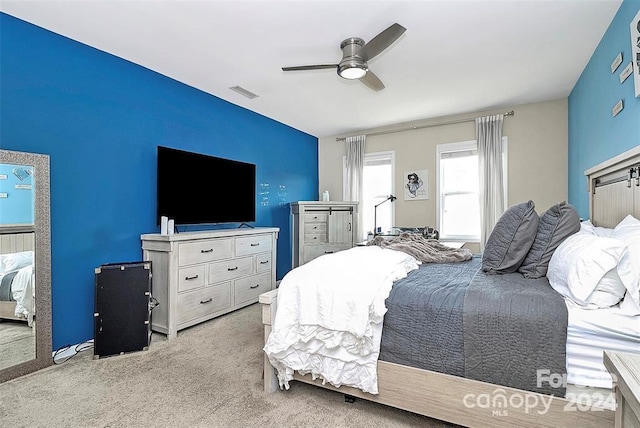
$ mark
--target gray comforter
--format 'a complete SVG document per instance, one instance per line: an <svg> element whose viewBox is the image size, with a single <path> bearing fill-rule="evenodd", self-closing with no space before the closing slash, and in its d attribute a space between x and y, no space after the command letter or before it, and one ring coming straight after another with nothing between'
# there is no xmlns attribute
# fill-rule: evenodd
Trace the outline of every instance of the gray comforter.
<svg viewBox="0 0 640 428"><path fill-rule="evenodd" d="M425 264L394 284L386 303L388 311L385 315L380 354L381 360L488 382L495 384L564 397L565 388L553 388L545 381L538 387L537 370L550 370L546 373L566 373L566 343L567 311L562 297L552 289L545 278L527 280L520 274L490 275L481 271L481 256L474 256L471 260L459 263Z"/></svg>

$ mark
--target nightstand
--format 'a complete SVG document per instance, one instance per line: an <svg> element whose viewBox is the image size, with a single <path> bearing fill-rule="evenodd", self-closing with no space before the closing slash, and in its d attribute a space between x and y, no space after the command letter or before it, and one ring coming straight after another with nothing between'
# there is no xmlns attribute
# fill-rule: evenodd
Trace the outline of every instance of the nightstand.
<svg viewBox="0 0 640 428"><path fill-rule="evenodd" d="M640 427L640 355L605 351L603 361L605 366L612 376L614 380L614 387L616 400L615 423L615 428L633 428Z"/></svg>

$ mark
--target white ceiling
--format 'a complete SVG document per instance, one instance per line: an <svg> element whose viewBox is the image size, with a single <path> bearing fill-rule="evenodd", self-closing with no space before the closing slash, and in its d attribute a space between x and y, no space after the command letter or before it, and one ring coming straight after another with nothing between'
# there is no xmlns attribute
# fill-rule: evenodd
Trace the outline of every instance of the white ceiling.
<svg viewBox="0 0 640 428"><path fill-rule="evenodd" d="M567 97L619 8L621 0L402 1L289 1L97 0L1 0L0 11L120 57L315 136L324 137L404 122ZM343 39L356 36L368 41L395 21L408 29L390 48L368 62L369 66L387 87L376 93L360 82L344 80L332 70L283 72L280 67L339 62L342 56L339 46ZM257 94L258 98L250 100L228 89L237 85Z"/></svg>

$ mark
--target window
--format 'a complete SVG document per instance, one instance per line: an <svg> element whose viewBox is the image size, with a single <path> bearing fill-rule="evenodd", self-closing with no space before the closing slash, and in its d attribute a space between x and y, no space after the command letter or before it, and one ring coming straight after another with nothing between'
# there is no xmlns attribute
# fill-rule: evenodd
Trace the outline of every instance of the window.
<svg viewBox="0 0 640 428"><path fill-rule="evenodd" d="M476 242L480 240L479 178L478 165L477 141L463 142L437 145L438 195L438 219L440 238ZM506 179L507 175L506 154L507 139L503 136L503 157L505 200L506 204Z"/></svg>
<svg viewBox="0 0 640 428"><path fill-rule="evenodd" d="M366 240L368 232L374 232L374 206L381 202L393 193L394 183L394 167L395 159L393 150L389 152L365 153L363 173L363 189L362 200L359 208L362 213L361 239ZM394 205L391 201L387 201L379 206L376 211L376 222L378 227L383 231L387 231L391 229L394 223Z"/></svg>

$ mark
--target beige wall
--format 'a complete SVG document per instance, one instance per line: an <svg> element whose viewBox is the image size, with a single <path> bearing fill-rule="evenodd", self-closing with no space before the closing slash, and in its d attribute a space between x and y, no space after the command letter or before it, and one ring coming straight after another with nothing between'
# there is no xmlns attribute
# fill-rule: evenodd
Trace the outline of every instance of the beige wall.
<svg viewBox="0 0 640 428"><path fill-rule="evenodd" d="M540 214L555 203L566 200L568 193L568 99L561 99L544 102L509 107L463 115L449 116L427 121L420 121L371 130L363 130L365 134L382 130L453 121L491 114L502 113L513 110L515 115L505 117L503 133L508 139L508 206L532 199L536 205L536 211ZM366 153L395 150L395 195L399 197L395 204L395 226L415 226L436 225L436 148L438 144L475 140L475 123L471 122L425 128L367 137ZM329 190L332 200L340 200L342 193L342 165L344 152L344 142L335 140L337 136L319 138L319 191ZM404 171L425 169L429 170L428 183L430 200L403 201Z"/></svg>

